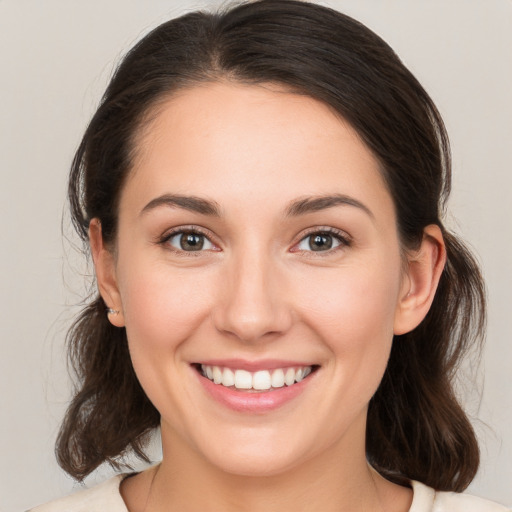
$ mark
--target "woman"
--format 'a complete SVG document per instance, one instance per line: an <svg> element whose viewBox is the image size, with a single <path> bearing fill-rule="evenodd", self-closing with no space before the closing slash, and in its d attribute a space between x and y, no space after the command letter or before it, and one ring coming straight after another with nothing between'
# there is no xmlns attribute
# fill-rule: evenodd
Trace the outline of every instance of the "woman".
<svg viewBox="0 0 512 512"><path fill-rule="evenodd" d="M500 511L506 508L481 499L448 493L467 488L478 467L478 446L470 424L454 395L450 379L462 356L480 337L484 323L484 291L479 269L466 249L441 223L450 184L450 157L443 122L427 94L382 39L351 18L314 4L285 0L263 0L234 7L221 14L192 13L159 26L130 51L115 74L77 152L70 177L70 200L76 229L91 248L100 294L86 309L69 333L70 347L82 384L70 407L59 436L57 452L61 467L80 480L105 461L119 467L120 458L131 449L144 459L144 443L155 428L162 429L163 462L139 474L118 476L102 485L34 510L42 511L104 510L138 512L201 510Z"/></svg>

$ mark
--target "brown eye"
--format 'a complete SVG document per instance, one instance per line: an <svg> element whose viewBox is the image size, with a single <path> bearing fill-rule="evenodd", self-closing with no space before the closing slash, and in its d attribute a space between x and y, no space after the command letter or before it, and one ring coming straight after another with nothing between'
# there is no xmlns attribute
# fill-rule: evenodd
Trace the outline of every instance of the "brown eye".
<svg viewBox="0 0 512 512"><path fill-rule="evenodd" d="M173 248L181 251L192 252L196 251L209 250L213 249L213 245L204 234L193 232L178 232L169 237L168 242Z"/></svg>
<svg viewBox="0 0 512 512"><path fill-rule="evenodd" d="M319 251L328 250L332 248L333 244L333 238L330 234L318 234L312 235L308 237L308 242L310 250L315 251Z"/></svg>
<svg viewBox="0 0 512 512"><path fill-rule="evenodd" d="M310 234L302 239L297 246L297 249L301 251L316 252L325 252L336 249L341 246L348 246L349 244L348 240L337 234L325 231L318 231Z"/></svg>

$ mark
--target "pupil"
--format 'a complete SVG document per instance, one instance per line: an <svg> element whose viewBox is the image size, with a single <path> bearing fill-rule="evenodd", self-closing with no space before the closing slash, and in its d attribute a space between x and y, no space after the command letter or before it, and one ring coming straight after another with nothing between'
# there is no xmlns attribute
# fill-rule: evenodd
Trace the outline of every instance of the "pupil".
<svg viewBox="0 0 512 512"><path fill-rule="evenodd" d="M325 234L318 234L310 237L310 246L311 250L316 251L327 250L332 247L332 236Z"/></svg>
<svg viewBox="0 0 512 512"><path fill-rule="evenodd" d="M202 236L197 234L192 233L182 234L180 244L183 250L196 251L201 250L204 244L204 240Z"/></svg>

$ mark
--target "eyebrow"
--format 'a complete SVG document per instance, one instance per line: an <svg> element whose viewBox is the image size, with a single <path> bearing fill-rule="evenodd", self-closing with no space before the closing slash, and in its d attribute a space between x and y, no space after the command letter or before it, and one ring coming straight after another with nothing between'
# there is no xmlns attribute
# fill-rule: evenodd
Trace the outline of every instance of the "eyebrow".
<svg viewBox="0 0 512 512"><path fill-rule="evenodd" d="M349 196L341 194L336 194L332 195L313 196L302 198L293 202L286 208L286 216L297 216L319 211L341 205L346 205L358 208L365 212L369 216L373 219L375 219L373 212L366 206L358 200Z"/></svg>
<svg viewBox="0 0 512 512"><path fill-rule="evenodd" d="M286 216L293 217L315 212L342 205L352 206L360 209L373 219L375 218L371 210L361 202L356 199L346 195L340 194L333 195L311 196L302 198L294 201L289 204L285 211ZM179 208L205 215L219 217L221 216L219 204L214 201L208 200L194 196L188 196L176 194L165 194L150 201L141 211L141 215L146 213L159 207L165 206L173 208Z"/></svg>
<svg viewBox="0 0 512 512"><path fill-rule="evenodd" d="M219 206L216 202L193 196L187 196L176 194L165 194L150 201L141 211L141 215L162 206L165 206L173 208L179 208L205 215L220 217L220 210Z"/></svg>

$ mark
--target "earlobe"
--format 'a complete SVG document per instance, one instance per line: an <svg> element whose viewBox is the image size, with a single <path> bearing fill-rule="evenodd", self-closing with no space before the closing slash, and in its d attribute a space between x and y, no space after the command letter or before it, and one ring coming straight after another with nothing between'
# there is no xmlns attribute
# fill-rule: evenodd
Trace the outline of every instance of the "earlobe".
<svg viewBox="0 0 512 512"><path fill-rule="evenodd" d="M394 330L395 335L404 334L411 331L418 326L428 313L434 298L446 261L446 248L440 227L436 225L429 225L424 230L423 239L418 250L408 254L407 270L404 279L395 315Z"/></svg>
<svg viewBox="0 0 512 512"><path fill-rule="evenodd" d="M103 240L101 224L98 218L93 218L89 225L89 242L94 263L97 282L99 291L106 305L105 313L112 324L117 327L124 327L124 318L120 293L118 288L115 270L115 263L113 254L105 245Z"/></svg>

